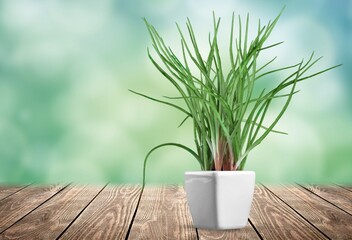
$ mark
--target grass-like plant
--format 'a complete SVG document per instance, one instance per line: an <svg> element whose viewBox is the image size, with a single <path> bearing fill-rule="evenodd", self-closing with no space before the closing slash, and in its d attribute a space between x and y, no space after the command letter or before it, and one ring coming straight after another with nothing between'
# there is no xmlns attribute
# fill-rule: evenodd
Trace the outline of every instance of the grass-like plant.
<svg viewBox="0 0 352 240"><path fill-rule="evenodd" d="M298 91L296 87L297 83L311 78L338 66L334 66L308 75L307 71L322 58L314 59L314 51L308 60L292 65L274 69L267 69L275 61L276 57L259 66L258 60L262 51L270 49L282 43L282 42L266 46L265 43L272 32L280 17L281 13L274 19L263 26L259 22L255 38L249 41L249 15L243 27L240 16L238 20L238 35L235 39L235 18L233 13L228 48L229 70L225 72L224 61L219 51L218 38L220 19L213 14L213 33L208 37L209 51L206 55L200 52L198 43L191 22L187 19L187 37L182 31L178 24L176 24L181 40L182 57L177 56L171 48L166 45L163 39L154 27L144 18L145 23L150 35L155 52L162 64L158 63L148 50L148 56L153 64L172 85L176 88L180 95L176 97L168 97L164 100L154 98L141 93L129 90L134 93L154 101L171 106L184 113L185 117L180 126L188 119L193 122L193 131L196 151L180 143L163 143L150 150L145 159L143 170L143 187L145 183L146 163L151 153L158 148L166 146L176 146L184 149L193 155L199 163L202 170L243 170L249 153L257 146L272 132L287 134L273 129L285 112L293 97ZM279 72L287 74L276 86L270 89L263 88L258 90L258 81ZM273 102L278 99L284 99L282 107L274 119L264 127L264 121ZM180 99L184 101L185 108L174 102Z"/></svg>

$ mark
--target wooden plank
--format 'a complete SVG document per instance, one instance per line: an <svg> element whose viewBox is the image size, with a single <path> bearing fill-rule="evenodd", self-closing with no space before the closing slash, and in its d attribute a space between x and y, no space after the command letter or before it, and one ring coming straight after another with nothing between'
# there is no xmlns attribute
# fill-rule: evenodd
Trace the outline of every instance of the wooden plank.
<svg viewBox="0 0 352 240"><path fill-rule="evenodd" d="M249 222L246 227L241 229L231 230L210 230L198 229L199 237L199 239L210 240L214 239L220 240L245 239L255 240L256 239L260 239L260 238L252 227Z"/></svg>
<svg viewBox="0 0 352 240"><path fill-rule="evenodd" d="M0 186L0 201L5 198L17 192L26 187L27 186L13 186L10 185L6 186Z"/></svg>
<svg viewBox="0 0 352 240"><path fill-rule="evenodd" d="M254 195L253 205L250 214L250 219L254 226L262 237L265 239L327 239L327 238L289 207L283 202L264 187L256 187Z"/></svg>
<svg viewBox="0 0 352 240"><path fill-rule="evenodd" d="M303 187L312 192L331 203L347 212L351 215L352 215L352 192L340 187L332 186L309 185L305 185L301 187Z"/></svg>
<svg viewBox="0 0 352 240"><path fill-rule="evenodd" d="M303 188L291 185L292 186L270 187L268 188L275 194L298 212L302 216L327 236L332 239L352 239L352 216L343 211L339 209Z"/></svg>
<svg viewBox="0 0 352 240"><path fill-rule="evenodd" d="M52 185L54 186L44 186L46 187L38 186L34 186L26 188L0 201L0 233L5 230L24 216L40 205L61 190L63 186Z"/></svg>
<svg viewBox="0 0 352 240"><path fill-rule="evenodd" d="M337 185L347 190L352 192L352 186L350 185Z"/></svg>
<svg viewBox="0 0 352 240"><path fill-rule="evenodd" d="M65 229L91 201L100 191L102 187L83 187L71 186L66 188L62 191L46 202L44 204L16 223L0 235L0 240L11 239L56 239Z"/></svg>
<svg viewBox="0 0 352 240"><path fill-rule="evenodd" d="M67 239L71 240L76 239L125 239L130 224L135 210L137 206L139 195L140 195L141 187L137 186L112 186L104 189L99 195L67 230L59 239Z"/></svg>
<svg viewBox="0 0 352 240"><path fill-rule="evenodd" d="M129 239L133 240L138 239L197 239L196 231L192 224L192 222L186 202L186 196L183 187L175 186L163 186L159 187L146 187L144 190L139 207L130 232Z"/></svg>

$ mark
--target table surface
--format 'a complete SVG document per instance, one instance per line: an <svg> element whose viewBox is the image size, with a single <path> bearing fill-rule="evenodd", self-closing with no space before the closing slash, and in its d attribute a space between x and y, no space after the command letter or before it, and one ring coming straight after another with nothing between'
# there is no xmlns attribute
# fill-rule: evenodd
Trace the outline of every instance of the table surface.
<svg viewBox="0 0 352 240"><path fill-rule="evenodd" d="M257 185L248 223L245 228L237 230L215 231L194 228L187 204L183 187L174 185L152 186L146 186L140 199L141 186L133 185L111 185L99 186L70 184L65 185L37 186L33 185L23 186L0 186L0 239L171 239L352 239L352 186L329 185L325 186L311 185L287 185L277 186Z"/></svg>

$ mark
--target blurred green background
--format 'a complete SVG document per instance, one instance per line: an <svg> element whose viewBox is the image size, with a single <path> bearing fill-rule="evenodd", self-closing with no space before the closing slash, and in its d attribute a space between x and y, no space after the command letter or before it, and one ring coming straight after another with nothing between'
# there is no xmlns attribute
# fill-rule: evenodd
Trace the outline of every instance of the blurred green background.
<svg viewBox="0 0 352 240"><path fill-rule="evenodd" d="M184 116L175 110L132 94L127 89L133 89L157 97L177 94L172 87L151 64L147 58L146 49L151 44L141 17L145 17L153 23L173 48L179 48L179 39L175 26L175 21L183 26L188 15L201 39L207 44L206 32L210 29L212 11L222 18L223 33L228 35L230 17L233 11L244 16L249 11L254 31L259 17L263 23L276 17L285 4L286 9L275 30L270 41L286 41L283 45L266 54L263 58L278 56L277 66L298 62L303 58L308 58L313 49L317 56L325 56L319 65L320 69L341 63L343 66L299 85L301 91L294 100L277 128L290 134L286 136L273 134L250 154L246 168L257 172L257 181L272 183L291 182L329 182L352 183L352 2L348 0L245 1L227 0L222 1L198 0L130 0L72 1L2 0L0 4L0 181L17 183L34 182L44 183L73 181L77 182L98 183L108 181L118 183L137 183L141 181L142 165L145 154L155 145L172 141L187 144L194 148L190 121L181 128L176 128ZM163 149L153 154L148 167L148 183L182 182L184 170L199 170L197 162L181 150L172 147Z"/></svg>

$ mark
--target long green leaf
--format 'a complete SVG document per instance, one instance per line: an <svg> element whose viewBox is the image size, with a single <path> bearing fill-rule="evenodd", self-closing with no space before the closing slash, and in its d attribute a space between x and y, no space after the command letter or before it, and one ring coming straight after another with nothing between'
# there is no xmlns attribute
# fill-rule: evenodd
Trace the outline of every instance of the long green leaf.
<svg viewBox="0 0 352 240"><path fill-rule="evenodd" d="M183 144L173 143L164 143L159 145L158 145L150 150L147 154L144 160L143 167L143 181L142 185L144 189L144 187L146 182L145 178L146 176L146 170L147 162L151 153L152 153L156 150L162 147L169 146L175 146L181 148L185 150L191 154L192 154L192 156L196 158L202 167L202 163L200 160L199 156L191 149L186 146L182 145Z"/></svg>

